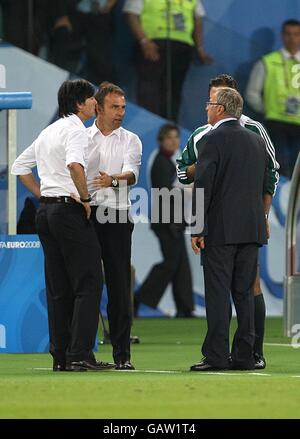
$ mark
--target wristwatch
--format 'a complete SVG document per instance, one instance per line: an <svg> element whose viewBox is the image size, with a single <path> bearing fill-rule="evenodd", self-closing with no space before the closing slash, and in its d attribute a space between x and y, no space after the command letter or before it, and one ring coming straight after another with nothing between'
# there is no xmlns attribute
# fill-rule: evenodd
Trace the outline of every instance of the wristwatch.
<svg viewBox="0 0 300 439"><path fill-rule="evenodd" d="M88 198L86 199L84 199L80 197L80 201L84 203L89 202L92 200L91 196L92 195L88 194Z"/></svg>
<svg viewBox="0 0 300 439"><path fill-rule="evenodd" d="M113 177L112 178L111 186L115 188L119 186L119 180L117 178Z"/></svg>

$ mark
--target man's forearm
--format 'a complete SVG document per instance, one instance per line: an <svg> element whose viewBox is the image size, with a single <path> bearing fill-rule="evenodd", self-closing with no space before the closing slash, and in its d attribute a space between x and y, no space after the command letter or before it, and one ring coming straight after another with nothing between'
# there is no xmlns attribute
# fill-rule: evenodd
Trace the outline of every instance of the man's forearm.
<svg viewBox="0 0 300 439"><path fill-rule="evenodd" d="M30 174L24 175L19 175L19 178L23 185L34 195L38 198L41 196L40 190L40 186L36 179L35 178L31 172Z"/></svg>
<svg viewBox="0 0 300 439"><path fill-rule="evenodd" d="M268 193L264 193L263 199L265 214L268 215L271 207L272 201L272 195Z"/></svg>
<svg viewBox="0 0 300 439"><path fill-rule="evenodd" d="M186 170L186 172L188 179L193 181L195 176L195 168L196 170L195 164L188 166Z"/></svg>
<svg viewBox="0 0 300 439"><path fill-rule="evenodd" d="M140 42L144 39L146 38L146 34L144 32L140 22L140 18L138 15L134 14L128 13L127 16L128 23L131 30L136 39Z"/></svg>
<svg viewBox="0 0 300 439"><path fill-rule="evenodd" d="M89 197L84 169L79 163L72 163L68 166L70 173L71 177L77 190L81 199L86 199Z"/></svg>
<svg viewBox="0 0 300 439"><path fill-rule="evenodd" d="M116 178L119 180L126 181L127 183L127 185L131 185L135 184L135 175L133 172L129 171L126 172L112 175L112 177Z"/></svg>

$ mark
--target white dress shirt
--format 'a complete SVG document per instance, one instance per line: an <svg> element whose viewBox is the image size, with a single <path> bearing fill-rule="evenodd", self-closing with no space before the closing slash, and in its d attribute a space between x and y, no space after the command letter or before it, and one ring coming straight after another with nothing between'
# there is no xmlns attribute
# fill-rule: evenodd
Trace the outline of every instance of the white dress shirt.
<svg viewBox="0 0 300 439"><path fill-rule="evenodd" d="M37 138L15 161L10 172L14 175L27 175L31 173L31 169L37 166L38 174L40 178L40 185L41 195L46 197L63 196L68 196L72 193L79 195L71 177L70 172L67 166L71 163L75 162L81 164L85 169L87 164L87 158L88 136L84 125L77 115L73 114L67 117L61 118L43 130Z"/></svg>
<svg viewBox="0 0 300 439"><path fill-rule="evenodd" d="M226 122L233 121L233 120L237 120L237 118L232 117L228 117L220 120L215 124L214 124L212 128L213 130L217 128L222 124Z"/></svg>
<svg viewBox="0 0 300 439"><path fill-rule="evenodd" d="M123 8L123 12L126 13L130 13L134 14L139 15L142 13L143 7L143 0L126 0ZM198 0L196 5L194 15L195 13L195 17L201 17L205 16L205 11L202 3L201 0Z"/></svg>
<svg viewBox="0 0 300 439"><path fill-rule="evenodd" d="M87 129L89 139L87 177L89 193L92 195L92 204L123 210L128 209L131 205L127 186L124 187L121 180L118 188L102 188L96 191L93 187L92 183L95 176L99 176L99 171L112 175L123 173L128 171L133 172L135 179L135 184L138 180L139 174L139 169L141 164L142 144L138 136L131 132L121 127L115 130L107 136L103 135L94 122L92 126Z"/></svg>

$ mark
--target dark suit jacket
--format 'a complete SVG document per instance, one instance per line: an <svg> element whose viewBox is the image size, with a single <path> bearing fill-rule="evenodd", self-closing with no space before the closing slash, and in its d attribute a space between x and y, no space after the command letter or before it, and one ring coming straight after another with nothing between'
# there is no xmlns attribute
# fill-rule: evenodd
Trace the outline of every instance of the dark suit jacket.
<svg viewBox="0 0 300 439"><path fill-rule="evenodd" d="M240 126L239 122L234 120L222 123L217 129L212 130L197 143L198 153L198 159L196 170L193 201L195 201L195 188L204 188L204 229L201 235L206 237L206 245L219 245L249 243L265 244L267 242L263 198L264 179L266 178L267 158L264 142L260 136Z"/></svg>

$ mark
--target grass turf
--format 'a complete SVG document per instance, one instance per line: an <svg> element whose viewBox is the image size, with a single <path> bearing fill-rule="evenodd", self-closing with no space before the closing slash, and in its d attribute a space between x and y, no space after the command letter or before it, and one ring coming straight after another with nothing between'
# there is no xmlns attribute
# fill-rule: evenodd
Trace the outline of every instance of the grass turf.
<svg viewBox="0 0 300 439"><path fill-rule="evenodd" d="M190 373L189 366L201 359L200 348L206 329L205 319L136 319L131 334L140 336L141 344L132 346L132 361L137 370L133 372L111 371L72 373L53 373L51 369L52 363L50 354L0 354L0 418L90 418L107 419L122 418L133 419L144 418L148 419L179 418L183 419L218 418L300 418L300 376L299 351L291 347L272 345L267 343L284 344L290 343L290 339L282 336L282 319L267 319L265 353L268 367L258 375L247 372L229 371L222 374L208 373ZM111 361L111 345L102 345L97 357L105 361Z"/></svg>

